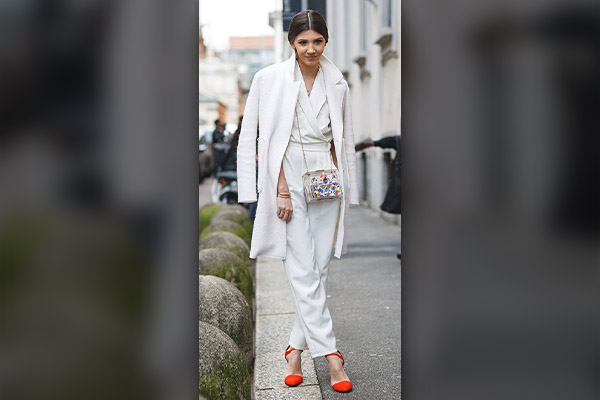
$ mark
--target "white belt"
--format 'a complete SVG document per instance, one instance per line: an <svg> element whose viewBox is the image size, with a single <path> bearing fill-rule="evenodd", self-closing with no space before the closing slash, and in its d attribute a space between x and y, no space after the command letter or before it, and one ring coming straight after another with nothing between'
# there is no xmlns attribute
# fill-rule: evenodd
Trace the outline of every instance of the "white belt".
<svg viewBox="0 0 600 400"><path fill-rule="evenodd" d="M318 142L304 143L303 145L299 142L294 142L290 141L288 145L288 149L300 150L304 149L304 151L317 152L329 152L331 147L331 143L323 141L324 142Z"/></svg>

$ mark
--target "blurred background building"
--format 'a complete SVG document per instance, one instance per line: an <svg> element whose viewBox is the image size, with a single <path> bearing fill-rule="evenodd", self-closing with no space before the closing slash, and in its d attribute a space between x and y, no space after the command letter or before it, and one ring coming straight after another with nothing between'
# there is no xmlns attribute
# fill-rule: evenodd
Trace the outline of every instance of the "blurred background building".
<svg viewBox="0 0 600 400"><path fill-rule="evenodd" d="M401 99L400 36L400 0L351 0L345 1L327 0L327 20L330 38L327 48L326 54L341 70L349 84L351 93L355 141L358 142L367 137L376 140L386 136L400 135ZM391 172L391 162L394 158L395 151L372 147L358 153L358 170L360 186L360 202L380 212L387 219L398 222L400 217L379 211L379 207L384 198Z"/></svg>
<svg viewBox="0 0 600 400"><path fill-rule="evenodd" d="M253 2L223 2L212 0L200 0L199 71L199 118L200 132L214 128L214 120L218 118L225 122L229 131L233 132L243 111L252 79L257 71L275 62L274 39L273 34L251 34L257 32L270 32L268 11L260 11L266 7L267 10L275 8L275 0L269 0ZM238 16L243 23L235 20Z"/></svg>
<svg viewBox="0 0 600 400"><path fill-rule="evenodd" d="M226 56L228 60L237 66L238 76L239 100L238 99L240 115L243 111L251 83L255 73L266 66L275 63L274 46L274 36L256 36L254 37L230 37L229 42L229 50Z"/></svg>
<svg viewBox="0 0 600 400"><path fill-rule="evenodd" d="M238 69L236 64L226 60L223 57L216 55L206 57L199 62L199 100L201 105L203 101L211 100L216 106L204 107L200 107L199 124L213 126L213 121L218 118L227 123L237 123L240 112L238 80ZM215 104L222 104L221 109Z"/></svg>
<svg viewBox="0 0 600 400"><path fill-rule="evenodd" d="M214 125L214 120L218 119L222 120L226 120L227 117L226 114L227 107L223 103L219 101L217 97L204 94L201 91L199 94L199 126L206 126L210 127Z"/></svg>

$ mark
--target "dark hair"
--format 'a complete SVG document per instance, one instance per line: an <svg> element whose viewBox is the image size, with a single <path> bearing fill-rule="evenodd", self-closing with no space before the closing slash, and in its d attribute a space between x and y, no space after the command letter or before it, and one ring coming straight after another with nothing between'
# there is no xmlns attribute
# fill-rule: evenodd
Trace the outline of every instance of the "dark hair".
<svg viewBox="0 0 600 400"><path fill-rule="evenodd" d="M221 119L216 119L214 122L215 125L219 125L221 121L219 120Z"/></svg>
<svg viewBox="0 0 600 400"><path fill-rule="evenodd" d="M317 32L323 36L326 42L328 42L328 31L325 19L319 12L312 10L306 10L298 13L291 19L288 34L288 40L291 44L299 34L305 31L310 30Z"/></svg>

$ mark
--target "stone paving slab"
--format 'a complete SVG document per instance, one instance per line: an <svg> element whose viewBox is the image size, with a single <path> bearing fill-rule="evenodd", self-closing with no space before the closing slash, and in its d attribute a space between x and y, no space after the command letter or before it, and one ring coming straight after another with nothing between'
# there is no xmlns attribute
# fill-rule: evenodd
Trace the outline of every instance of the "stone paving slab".
<svg viewBox="0 0 600 400"><path fill-rule="evenodd" d="M254 375L255 383L255 387L262 388L286 387L283 381L284 377L285 361L283 355L287 342L290 327L293 322L293 314L291 315L285 315L271 316L267 318L268 322L260 327L257 326L257 338L260 338L260 344L257 339L257 350L255 362L255 371ZM301 386L313 384L318 386L318 382L313 361L310 356L309 350L302 352L302 364L304 381Z"/></svg>
<svg viewBox="0 0 600 400"><path fill-rule="evenodd" d="M321 399L320 391L318 385L303 386L301 385L296 387L290 388L290 387L262 390L257 394L256 399L265 400L278 400L282 399L291 400L304 400Z"/></svg>
<svg viewBox="0 0 600 400"><path fill-rule="evenodd" d="M302 353L302 363L304 382L299 386L292 388L286 386L283 381L285 368L285 362L283 354L288 342L290 332L295 317L294 306L282 261L259 257L257 263L256 308L257 306L255 345L256 355L254 373L254 399L259 400L293 399L312 400L321 400L322 398L313 361L308 350Z"/></svg>
<svg viewBox="0 0 600 400"><path fill-rule="evenodd" d="M261 282L261 291L256 290L257 309L257 313L261 315L289 313L294 313L294 305L290 290L290 286L286 278L282 260L271 259L259 257L263 278Z"/></svg>

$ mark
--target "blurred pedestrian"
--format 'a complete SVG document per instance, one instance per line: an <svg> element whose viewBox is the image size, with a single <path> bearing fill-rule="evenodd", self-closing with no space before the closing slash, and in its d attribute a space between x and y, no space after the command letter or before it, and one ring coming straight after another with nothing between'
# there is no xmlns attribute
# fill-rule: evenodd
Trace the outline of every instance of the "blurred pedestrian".
<svg viewBox="0 0 600 400"><path fill-rule="evenodd" d="M374 141L369 138L355 145L355 151L360 151L366 148L374 146L382 148L391 148L396 150L396 154L392 164L392 169L387 191L383 202L380 207L384 211L394 214L401 214L401 138L400 134L395 136L390 136ZM401 253L398 253L396 257L401 258Z"/></svg>
<svg viewBox="0 0 600 400"><path fill-rule="evenodd" d="M225 156L221 164L222 171L236 171L237 167L237 154L239 138L241 131L241 127L243 119L243 116L240 116L239 119L238 126L235 132L233 133L232 138Z"/></svg>
<svg viewBox="0 0 600 400"><path fill-rule="evenodd" d="M225 141L225 124L218 119L214 121L215 125L215 130L213 131L211 145L211 150L213 154L213 172L215 176L222 167L222 165L225 159L228 146Z"/></svg>
<svg viewBox="0 0 600 400"><path fill-rule="evenodd" d="M395 136L390 136L374 141L369 138L355 145L355 150L360 151L366 148L374 146L382 148L391 148L396 150L396 154L392 164L392 169L388 187L384 200L380 207L384 211L394 214L401 214L401 159L400 155L401 143L401 138L400 134Z"/></svg>
<svg viewBox="0 0 600 400"><path fill-rule="evenodd" d="M329 364L331 380L334 390L344 392L351 390L352 386L343 368L343 356L337 349L331 316L327 306L325 289L332 247L337 258L346 251L345 218L350 204L358 204L355 156L348 85L340 71L323 53L328 40L328 31L323 15L308 9L297 14L292 18L288 32L288 40L294 52L289 60L264 68L255 75L247 100L238 151L239 202L252 202L256 200L255 184L258 180L258 191L260 196L254 227L250 257L254 258L259 255L283 259L296 307L296 317L285 356L288 363L284 382L291 387L302 382L300 352L309 348L312 357L325 356ZM308 203L304 193L303 174L307 171L332 168L334 164L337 169L343 197ZM259 120L261 129L258 145L258 179L255 172L255 145Z"/></svg>

